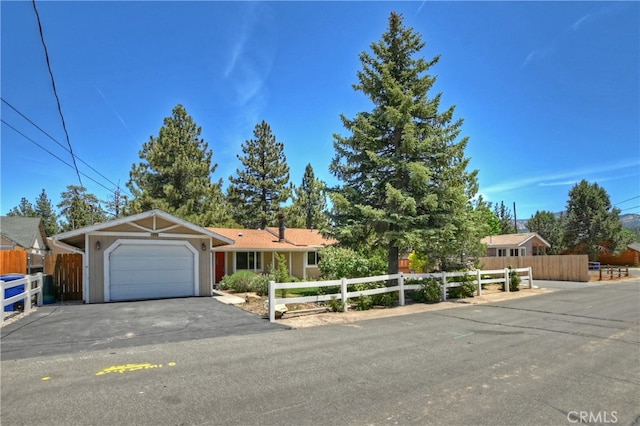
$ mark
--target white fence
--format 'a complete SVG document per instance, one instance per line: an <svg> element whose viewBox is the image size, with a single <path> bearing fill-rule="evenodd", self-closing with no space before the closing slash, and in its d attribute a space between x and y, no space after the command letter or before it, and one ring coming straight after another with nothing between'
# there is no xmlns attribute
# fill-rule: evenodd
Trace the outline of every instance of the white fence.
<svg viewBox="0 0 640 426"><path fill-rule="evenodd" d="M403 273L370 277L324 281L314 281L290 283L277 283L273 281L269 281L269 318L271 322L275 321L276 304L325 302L335 298L344 302L344 312L348 309L347 299L367 295L387 293L399 291L399 306L405 306L405 290L417 290L421 288L422 284L411 284L405 285L406 280L423 280L429 278L434 278L440 280L441 290L441 300L447 300L447 289L461 286L464 282L450 281L446 279L454 277L471 276L475 279L471 283L477 285L477 294L482 295L482 284L502 283L504 292L509 292L509 268L492 270L479 270L467 272L450 272L415 274L407 274ZM319 288L340 287L340 293L320 294L309 296L276 298L276 290L281 289ZM348 291L348 286L352 284L387 282L391 280L397 280L397 285L358 291ZM531 267L511 269L520 276L522 280L521 284L526 284L529 288L533 288L533 281Z"/></svg>
<svg viewBox="0 0 640 426"><path fill-rule="evenodd" d="M2 310L2 316L0 316L0 324L2 324L4 320L4 308L9 305L24 301L24 313L29 313L32 307L32 296L37 295L36 303L38 306L42 306L43 298L42 290L43 288L43 273L38 273L33 275L27 275L23 278L18 280L6 281L0 280L0 289L3 295ZM5 295L6 294L5 290L11 289L20 286L24 286L23 291L6 298Z"/></svg>

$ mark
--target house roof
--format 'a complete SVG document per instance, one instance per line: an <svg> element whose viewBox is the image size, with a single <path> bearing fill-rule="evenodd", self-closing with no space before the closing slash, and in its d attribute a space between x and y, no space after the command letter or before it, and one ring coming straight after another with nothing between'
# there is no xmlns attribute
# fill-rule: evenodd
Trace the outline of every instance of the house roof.
<svg viewBox="0 0 640 426"><path fill-rule="evenodd" d="M491 248L502 247L518 247L523 245L534 238L547 247L552 247L549 243L541 237L535 232L526 233L508 234L488 236L481 239L481 242Z"/></svg>
<svg viewBox="0 0 640 426"><path fill-rule="evenodd" d="M285 241L279 241L279 233L278 228L257 229L219 228L206 228L209 230L234 241L234 243L220 248L220 251L238 251L245 250L268 251L272 250L285 251L307 251L311 248L317 248L327 245L336 244L336 240L325 238L316 230L293 228L285 228Z"/></svg>
<svg viewBox="0 0 640 426"><path fill-rule="evenodd" d="M47 240L41 218L37 217L3 216L0 219L0 232L3 237L26 249L33 248L39 232L45 245Z"/></svg>
<svg viewBox="0 0 640 426"><path fill-rule="evenodd" d="M84 236L87 234L103 232L112 232L126 234L136 233L149 236L156 235L160 236L174 234L183 234L188 236L199 237L204 236L212 238L214 246L234 243L233 241L223 236L157 209L125 217L56 235L52 237L56 241L60 241L75 247L84 248L85 240Z"/></svg>
<svg viewBox="0 0 640 426"><path fill-rule="evenodd" d="M628 248L636 251L640 252L640 243L632 243L628 245Z"/></svg>

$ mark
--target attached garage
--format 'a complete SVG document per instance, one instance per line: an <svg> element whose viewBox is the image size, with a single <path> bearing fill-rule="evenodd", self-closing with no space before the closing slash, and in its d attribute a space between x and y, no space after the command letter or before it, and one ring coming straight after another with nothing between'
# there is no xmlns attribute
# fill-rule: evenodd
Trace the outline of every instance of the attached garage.
<svg viewBox="0 0 640 426"><path fill-rule="evenodd" d="M84 261L83 284L83 300L88 303L199 296L211 296L213 284L212 249L233 242L227 238L158 210L148 212L53 236L54 243L73 247L82 252Z"/></svg>
<svg viewBox="0 0 640 426"><path fill-rule="evenodd" d="M197 281L198 262L197 251L186 242L182 241L173 241L159 242L151 244L145 241L122 240L111 246L109 252L105 251L105 256L108 256L108 272L105 278L105 299L112 301L195 296L199 296Z"/></svg>

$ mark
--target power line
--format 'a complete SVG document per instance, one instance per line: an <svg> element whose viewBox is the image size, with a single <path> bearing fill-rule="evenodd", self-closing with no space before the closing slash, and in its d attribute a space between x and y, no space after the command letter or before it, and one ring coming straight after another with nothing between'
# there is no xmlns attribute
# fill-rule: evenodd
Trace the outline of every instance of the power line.
<svg viewBox="0 0 640 426"><path fill-rule="evenodd" d="M10 103L0 96L0 100L12 109L27 121L39 130L62 148L68 152L77 159L112 185L116 188L120 188L120 185L115 183L108 178L79 157L72 152L48 133L35 123L29 118ZM131 196L128 192L124 191L125 194Z"/></svg>
<svg viewBox="0 0 640 426"><path fill-rule="evenodd" d="M55 154L44 147L27 136L5 121L4 119L0 118L0 122L1 122L22 136L26 139L34 144L64 164L73 169L74 169L74 166L70 164ZM101 183L89 176L84 173L80 173L90 180L99 185L108 191L115 194L115 191L107 187Z"/></svg>
<svg viewBox="0 0 640 426"><path fill-rule="evenodd" d="M639 196L636 196L620 202L619 202L614 205L617 205L630 201L640 198L640 194Z"/></svg>
<svg viewBox="0 0 640 426"><path fill-rule="evenodd" d="M77 166L71 143L62 111L60 102L56 87L54 78L50 63L47 46L45 42L41 23L35 0L32 0L34 10L37 20L41 40L44 50L47 66L51 80L53 90L57 104L58 111L62 122L62 126L65 134L67 143L69 147L69 151L71 154L73 162L73 166L76 171L80 186L84 186L81 179L79 170Z"/></svg>

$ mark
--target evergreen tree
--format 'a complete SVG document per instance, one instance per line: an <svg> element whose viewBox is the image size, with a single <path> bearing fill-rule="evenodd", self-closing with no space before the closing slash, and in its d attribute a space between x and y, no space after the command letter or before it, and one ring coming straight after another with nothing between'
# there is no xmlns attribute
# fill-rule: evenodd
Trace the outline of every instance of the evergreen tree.
<svg viewBox="0 0 640 426"><path fill-rule="evenodd" d="M582 180L569 191L569 198L566 208L566 217L564 238L568 248L572 248L579 253L587 254L590 261L596 261L601 248L606 245L608 250L615 253L625 249L627 244L631 242L630 233L623 232L622 224L619 217L620 209L613 207L606 191L596 183L590 185L586 180Z"/></svg>
<svg viewBox="0 0 640 426"><path fill-rule="evenodd" d="M501 233L500 220L491 209L493 203L484 201L483 197L480 195L475 203L474 209L474 213L479 224L482 230L481 237L484 237L490 235L498 235Z"/></svg>
<svg viewBox="0 0 640 426"><path fill-rule="evenodd" d="M237 177L229 177L230 184L227 193L230 203L234 206L233 211L234 219L243 226L249 228L263 228L276 224L276 216L281 208L281 204L291 196L291 187L289 183L289 167L286 161L283 143L277 142L267 122L263 121L254 128L254 139L247 140L242 146L243 156L237 155L245 169L236 170Z"/></svg>
<svg viewBox="0 0 640 426"><path fill-rule="evenodd" d="M212 184L211 177L218 164L212 164L212 152L205 141L200 137L201 129L187 113L184 107L179 104L173 109L171 117L166 117L157 137L151 136L148 142L144 143L139 154L141 162L131 167L130 180L127 184L134 198L129 202L128 210L131 214L157 208L202 226L220 225L229 220L229 211L225 209L227 204L213 202L221 199L222 181Z"/></svg>
<svg viewBox="0 0 640 426"><path fill-rule="evenodd" d="M536 232L552 246L546 250L546 254L561 254L565 249L563 230L563 215L559 218L553 213L549 211L538 211L527 221L527 228L532 232Z"/></svg>
<svg viewBox="0 0 640 426"><path fill-rule="evenodd" d="M329 169L344 184L332 191L334 232L340 242L357 248L365 245L386 247L389 273L398 272L398 251L412 249L423 252L439 266L445 268L461 256L469 255L480 235L476 222L470 219L470 201L477 191L476 172L467 172L468 160L463 153L469 138L457 139L461 131L462 120L453 120L454 106L440 112L441 93L430 97L429 92L436 79L426 72L439 61L439 56L427 62L419 53L425 45L419 34L403 26L401 14L391 13L388 28L381 40L371 45L372 54L364 52L359 56L363 67L353 88L364 93L373 103L373 111L358 113L353 120L341 115L344 127L350 132L350 136L334 135L335 155Z"/></svg>
<svg viewBox="0 0 640 426"><path fill-rule="evenodd" d="M38 217L33 206L26 197L22 197L18 206L12 208L7 214L8 216L29 217Z"/></svg>
<svg viewBox="0 0 640 426"><path fill-rule="evenodd" d="M60 210L60 216L64 219L60 225L63 232L69 231L102 222L107 221L107 215L101 206L98 198L93 194L86 192L86 187L74 185L68 185L66 191L61 194L61 201L57 206Z"/></svg>
<svg viewBox="0 0 640 426"><path fill-rule="evenodd" d="M287 218L287 226L296 228L317 229L325 229L328 224L328 220L326 210L326 201L325 184L316 178L311 164L308 164L303 175L301 186L295 189L295 194L293 204L284 211Z"/></svg>
<svg viewBox="0 0 640 426"><path fill-rule="evenodd" d="M118 185L113 192L105 202L106 207L106 211L110 218L113 219L119 218L125 216L126 214L129 201L127 195L123 193L123 192Z"/></svg>
<svg viewBox="0 0 640 426"><path fill-rule="evenodd" d="M514 219L511 211L501 200L500 204L496 204L494 207L494 213L497 217L499 221L499 234L510 234L517 233L517 231L514 223Z"/></svg>
<svg viewBox="0 0 640 426"><path fill-rule="evenodd" d="M44 188L43 187L41 194L36 198L35 211L36 215L41 218L47 236L58 234L60 230L58 223L58 216L54 210L51 201L48 197Z"/></svg>

